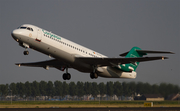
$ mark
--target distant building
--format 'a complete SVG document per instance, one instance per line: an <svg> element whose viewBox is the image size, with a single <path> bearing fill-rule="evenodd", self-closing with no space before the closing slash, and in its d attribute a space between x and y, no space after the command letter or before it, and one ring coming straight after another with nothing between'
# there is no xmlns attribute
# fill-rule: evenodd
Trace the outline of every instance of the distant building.
<svg viewBox="0 0 180 111"><path fill-rule="evenodd" d="M180 94L179 93L177 94L172 94L168 96L167 100L180 100Z"/></svg>
<svg viewBox="0 0 180 111"><path fill-rule="evenodd" d="M140 100L153 101L164 101L164 97L162 95L158 94L144 94L141 96L137 96L133 99L136 100Z"/></svg>

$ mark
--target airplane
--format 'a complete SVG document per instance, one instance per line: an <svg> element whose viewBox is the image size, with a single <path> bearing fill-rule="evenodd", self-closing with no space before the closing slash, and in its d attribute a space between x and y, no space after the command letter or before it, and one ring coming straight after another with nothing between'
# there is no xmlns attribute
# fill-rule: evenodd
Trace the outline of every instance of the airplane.
<svg viewBox="0 0 180 111"><path fill-rule="evenodd" d="M90 78L95 79L99 77L97 76L108 78L126 78L133 79L137 77L136 69L140 62L150 61L155 60L160 60L168 59L168 57L159 56L157 57L142 57L148 53L161 53L174 54L173 52L165 51L156 51L142 50L141 48L137 47L133 47L130 51L120 54L121 58L110 58L95 51L80 45L64 38L44 29L38 27L34 25L28 24L24 24L19 27L11 32L11 36L19 43L19 45L25 48L24 55L28 55L29 53L28 48L30 48L40 52L49 56L49 57L53 57L53 59L44 61L28 63L17 63L15 64L19 66L41 67L46 69L47 70L51 67L57 68L58 69L62 71L66 70L62 77L65 80L70 80L71 76L69 72L68 73L68 68L73 68L81 72L86 73L90 73Z"/></svg>

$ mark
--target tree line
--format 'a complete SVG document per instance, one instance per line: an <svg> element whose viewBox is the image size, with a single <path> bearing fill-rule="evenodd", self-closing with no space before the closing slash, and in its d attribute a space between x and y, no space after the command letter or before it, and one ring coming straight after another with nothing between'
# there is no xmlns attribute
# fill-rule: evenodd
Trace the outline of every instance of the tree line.
<svg viewBox="0 0 180 111"><path fill-rule="evenodd" d="M69 95L72 97L76 96L80 98L85 95L92 95L95 99L99 94L102 96L106 94L107 95L111 97L111 96L115 95L119 97L120 96L126 96L124 97L130 96L134 96L137 94L160 94L164 97L167 98L168 95L172 94L176 94L180 92L180 88L178 85L174 85L169 83L164 83L158 84L160 85L154 84L152 85L148 83L136 82L122 82L122 83L118 81L114 82L110 82L112 81L106 83L102 82L98 84L99 83L93 82L82 82L78 81L77 83L73 82L68 83L59 81L55 81L54 83L51 81L45 82L47 81L39 81L41 82L34 81L31 83L27 81L28 82L22 83L20 82L16 83L6 84L1 84L0 87L0 97L5 97L12 94L12 96L17 96L23 98L33 97L42 96L54 97L55 96L66 97L64 96Z"/></svg>

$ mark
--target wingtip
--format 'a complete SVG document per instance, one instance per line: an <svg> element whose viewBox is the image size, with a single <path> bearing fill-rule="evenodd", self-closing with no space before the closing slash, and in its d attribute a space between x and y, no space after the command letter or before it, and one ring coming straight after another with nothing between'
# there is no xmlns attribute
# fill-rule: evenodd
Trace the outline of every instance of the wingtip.
<svg viewBox="0 0 180 111"><path fill-rule="evenodd" d="M167 57L162 56L162 60L167 59L169 58Z"/></svg>
<svg viewBox="0 0 180 111"><path fill-rule="evenodd" d="M20 64L16 63L18 64L14 64L20 67L22 65Z"/></svg>
<svg viewBox="0 0 180 111"><path fill-rule="evenodd" d="M170 54L176 54L174 52L170 52Z"/></svg>

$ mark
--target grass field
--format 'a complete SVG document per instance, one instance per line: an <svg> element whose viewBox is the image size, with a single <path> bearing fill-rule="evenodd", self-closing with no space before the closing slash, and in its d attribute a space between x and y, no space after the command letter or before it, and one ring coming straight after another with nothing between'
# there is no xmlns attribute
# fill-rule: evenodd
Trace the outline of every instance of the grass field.
<svg viewBox="0 0 180 111"><path fill-rule="evenodd" d="M148 102L146 101L101 101L99 105L99 101L13 101L11 105L11 101L0 101L0 108L48 108L52 107L57 108L85 108L89 107L93 108L98 107L131 107L144 107L144 102ZM180 107L180 101L178 104L178 101L162 101L158 102L156 101L154 102L153 103L154 107Z"/></svg>

